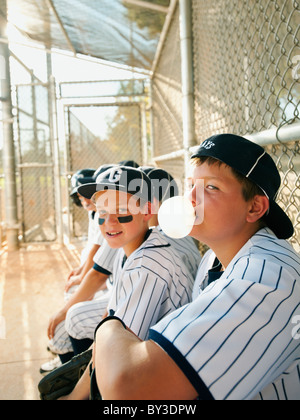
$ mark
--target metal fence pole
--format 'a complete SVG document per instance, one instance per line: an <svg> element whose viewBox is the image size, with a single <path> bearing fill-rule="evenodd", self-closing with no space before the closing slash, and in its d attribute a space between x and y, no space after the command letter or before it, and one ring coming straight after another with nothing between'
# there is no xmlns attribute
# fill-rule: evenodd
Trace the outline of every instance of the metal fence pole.
<svg viewBox="0 0 300 420"><path fill-rule="evenodd" d="M10 66L9 59L10 55L8 45L8 43L0 43L1 74L1 96L2 108L3 130L3 160L5 179L5 198L6 220L6 232L8 248L8 251L13 251L17 250L19 246L18 235L19 231L17 205L16 171L15 154L14 146L13 125L12 103L11 94ZM6 29L7 24L6 19L1 16L0 19L0 37L7 40ZM5 7L3 7L6 11L6 2L4 1Z"/></svg>
<svg viewBox="0 0 300 420"><path fill-rule="evenodd" d="M182 100L183 130L183 141L185 153L185 170L187 170L190 158L190 153L189 149L196 144L195 133L194 102L193 70L193 60L192 37L192 4L191 0L180 0L180 30L181 52L182 80Z"/></svg>
<svg viewBox="0 0 300 420"><path fill-rule="evenodd" d="M54 168L55 201L56 213L57 236L58 242L63 245L63 234L62 205L61 182L60 159L58 134L57 117L56 90L56 84L54 76L51 75L49 79L49 98L50 120L50 133L53 150Z"/></svg>
<svg viewBox="0 0 300 420"><path fill-rule="evenodd" d="M147 165L148 161L148 147L147 128L147 119L146 108L146 104L147 103L143 102L140 107L141 111L141 117L142 137L142 163L140 164Z"/></svg>

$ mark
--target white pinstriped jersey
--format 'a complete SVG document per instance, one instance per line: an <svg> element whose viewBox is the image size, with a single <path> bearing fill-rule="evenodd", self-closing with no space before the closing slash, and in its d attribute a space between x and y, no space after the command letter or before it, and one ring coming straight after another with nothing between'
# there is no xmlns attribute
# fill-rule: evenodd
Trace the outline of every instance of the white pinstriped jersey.
<svg viewBox="0 0 300 420"><path fill-rule="evenodd" d="M150 330L150 338L159 344L174 360L182 370L198 392L200 399L278 399L300 399L300 334L295 334L300 328L300 258L288 242L277 239L270 229L263 229L253 236L234 258L219 279L208 284L208 272L214 264L215 256L210 250L202 261L195 284L193 302L171 314ZM294 325L298 321L298 328Z"/></svg>
<svg viewBox="0 0 300 420"><path fill-rule="evenodd" d="M149 328L171 312L191 301L194 277L176 251L169 243L166 237L161 234L158 229L154 229L146 241L124 262L124 251L120 250L113 269L113 290L107 310L112 311L141 339L147 339Z"/></svg>
<svg viewBox="0 0 300 420"><path fill-rule="evenodd" d="M198 269L199 265L201 261L201 256L199 251L194 241L191 237L187 237L180 239L174 239L167 236L162 230L159 225L157 228L160 233L165 237L168 242L176 251L187 267L190 272L195 279Z"/></svg>
<svg viewBox="0 0 300 420"><path fill-rule="evenodd" d="M105 239L104 239L102 245L95 255L93 260L96 265L107 271L111 273L113 273L113 269L115 260L119 250L111 248ZM107 288L110 289L112 288L112 276L111 276L107 279L106 284Z"/></svg>

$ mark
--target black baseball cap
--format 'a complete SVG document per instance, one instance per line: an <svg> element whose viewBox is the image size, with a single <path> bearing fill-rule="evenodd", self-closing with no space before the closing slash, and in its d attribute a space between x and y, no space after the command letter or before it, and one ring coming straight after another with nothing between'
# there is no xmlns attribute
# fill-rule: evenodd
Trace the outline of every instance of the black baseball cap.
<svg viewBox="0 0 300 420"><path fill-rule="evenodd" d="M95 193L108 190L122 191L135 196L138 198L142 199L146 202L153 202L154 193L153 186L148 176L143 172L135 168L122 166L116 166L99 175L94 183L82 185L78 190L79 194L87 198L91 199Z"/></svg>
<svg viewBox="0 0 300 420"><path fill-rule="evenodd" d="M95 169L91 169L87 168L89 169L83 169L78 171L72 176L71 181L72 190L70 195L71 197L76 194L77 194L78 190L78 187L83 184L92 182L93 180L93 176L95 172Z"/></svg>
<svg viewBox="0 0 300 420"><path fill-rule="evenodd" d="M130 167L138 169L140 165L136 162L133 160L125 160L120 162L119 162L118 166L125 166Z"/></svg>
<svg viewBox="0 0 300 420"><path fill-rule="evenodd" d="M92 179L89 183L95 183L98 176L105 172L106 171L113 168L114 167L119 166L115 164L105 164L101 166L94 172Z"/></svg>
<svg viewBox="0 0 300 420"><path fill-rule="evenodd" d="M163 169L149 166L144 166L139 168L141 170L151 179L154 189L154 194L156 198L159 202L163 202L167 199L171 198L175 196L178 196L179 192L178 186L172 175Z"/></svg>
<svg viewBox="0 0 300 420"><path fill-rule="evenodd" d="M117 164L105 164L99 167L95 172L93 176L93 180L89 181L92 182L96 182L97 177L106 171L112 168L120 166L126 166L130 167L137 168L139 167L137 163L133 161L124 161Z"/></svg>
<svg viewBox="0 0 300 420"><path fill-rule="evenodd" d="M269 228L274 232L279 239L288 239L293 236L294 232L293 224L287 215L276 202L276 200L281 183L281 178L275 163L269 154L260 146L242 137L231 134L219 134L211 137L202 143L198 149L192 156L192 158L205 157L212 157L226 164L238 172L258 186L268 198L270 203L270 207L268 213L264 216L264 220Z"/></svg>

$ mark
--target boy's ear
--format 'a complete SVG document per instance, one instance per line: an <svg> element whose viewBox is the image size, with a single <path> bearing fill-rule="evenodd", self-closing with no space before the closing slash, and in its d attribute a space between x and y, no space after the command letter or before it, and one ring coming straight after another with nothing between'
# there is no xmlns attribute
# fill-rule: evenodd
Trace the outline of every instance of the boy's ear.
<svg viewBox="0 0 300 420"><path fill-rule="evenodd" d="M160 207L160 203L156 197L153 198L153 203L151 204L150 202L151 206L151 214L154 215L154 214L158 214L158 212Z"/></svg>
<svg viewBox="0 0 300 420"><path fill-rule="evenodd" d="M147 202L144 206L143 210L143 214L147 217L149 217L149 221L152 216L153 216L154 212L154 207L152 203L151 202Z"/></svg>
<svg viewBox="0 0 300 420"><path fill-rule="evenodd" d="M247 222L251 223L255 223L259 220L266 214L269 209L270 205L269 200L266 196L256 195L252 201L251 202L251 206L249 210L247 218Z"/></svg>

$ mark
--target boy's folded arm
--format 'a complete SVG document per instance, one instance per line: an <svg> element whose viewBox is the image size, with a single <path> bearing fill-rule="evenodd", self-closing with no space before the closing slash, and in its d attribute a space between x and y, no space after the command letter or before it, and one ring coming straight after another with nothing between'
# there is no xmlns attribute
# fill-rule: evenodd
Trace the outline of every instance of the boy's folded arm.
<svg viewBox="0 0 300 420"><path fill-rule="evenodd" d="M129 331L124 329L120 322L112 320L103 325L97 332L95 358L97 382L103 399L108 400L142 400L157 399L164 400L195 399L198 394L189 381L176 364L157 344L152 341L147 341L143 342ZM113 341L113 347L109 344Z"/></svg>
<svg viewBox="0 0 300 420"><path fill-rule="evenodd" d="M66 305L68 308L74 305L74 304L82 302L91 299L94 295L105 283L109 275L102 273L98 272L92 268L87 274L77 290Z"/></svg>

